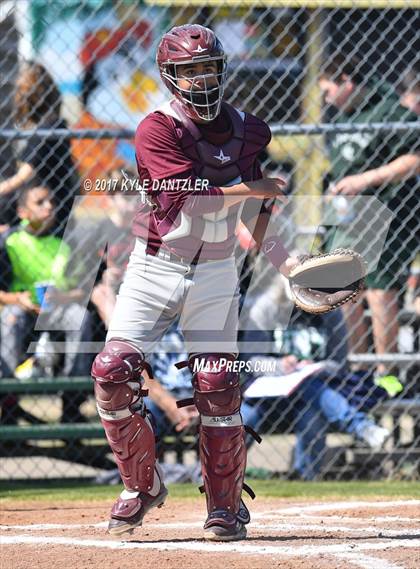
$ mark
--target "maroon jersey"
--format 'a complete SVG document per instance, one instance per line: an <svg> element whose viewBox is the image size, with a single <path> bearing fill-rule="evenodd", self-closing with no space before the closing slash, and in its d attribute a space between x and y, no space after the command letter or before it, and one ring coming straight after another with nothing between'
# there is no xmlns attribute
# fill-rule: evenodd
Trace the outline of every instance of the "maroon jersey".
<svg viewBox="0 0 420 569"><path fill-rule="evenodd" d="M140 124L136 133L136 156L140 180L154 204L153 210L142 203L134 221L134 233L148 243L148 252L153 254L162 246L187 259L193 259L199 250L201 259L219 259L231 256L235 241L235 230L243 204L224 209L224 198L220 187L258 179L262 177L257 157L270 141L271 135L268 125L253 115L242 113L224 102L220 115L207 125L198 125L186 116L176 101L171 101L145 118ZM152 190L173 179L182 181L168 189ZM208 187L192 190L198 180L208 180Z"/></svg>

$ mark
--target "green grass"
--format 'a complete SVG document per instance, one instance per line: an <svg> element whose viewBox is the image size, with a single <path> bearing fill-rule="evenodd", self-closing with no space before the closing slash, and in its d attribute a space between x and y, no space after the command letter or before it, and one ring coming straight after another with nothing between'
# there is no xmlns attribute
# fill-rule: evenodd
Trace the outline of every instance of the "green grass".
<svg viewBox="0 0 420 569"><path fill-rule="evenodd" d="M336 499L384 497L393 497L416 498L420 497L420 483L404 481L349 481L337 482L333 481L317 482L257 481L252 484L259 496L291 498L309 498L313 499L332 498Z"/></svg>
<svg viewBox="0 0 420 569"><path fill-rule="evenodd" d="M401 481L377 482L290 482L275 480L251 480L250 484L259 497L268 497L321 500L325 498L339 500L368 498L402 498L406 499L415 498L420 498L420 484L416 482ZM83 500L100 501L114 499L122 486L101 486L73 481L14 482L10 483L2 481L0 485L0 497L2 501L9 499L18 500L35 500L46 501L53 500L54 502ZM176 484L169 487L171 498L193 499L200 496L197 487L191 484Z"/></svg>

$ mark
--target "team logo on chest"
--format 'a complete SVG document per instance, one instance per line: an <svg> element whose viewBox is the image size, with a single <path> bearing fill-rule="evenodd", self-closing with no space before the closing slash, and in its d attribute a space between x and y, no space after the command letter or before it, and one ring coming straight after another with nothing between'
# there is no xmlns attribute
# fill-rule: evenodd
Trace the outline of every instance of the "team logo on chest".
<svg viewBox="0 0 420 569"><path fill-rule="evenodd" d="M225 156L222 149L220 149L219 155L212 156L215 158L220 161L221 164L225 164L225 163L230 161L231 159L231 157L229 156Z"/></svg>

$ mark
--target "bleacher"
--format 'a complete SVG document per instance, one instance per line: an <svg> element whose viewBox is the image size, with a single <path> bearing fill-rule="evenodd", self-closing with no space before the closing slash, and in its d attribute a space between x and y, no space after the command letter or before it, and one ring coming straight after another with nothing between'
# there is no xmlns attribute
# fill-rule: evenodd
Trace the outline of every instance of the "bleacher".
<svg viewBox="0 0 420 569"><path fill-rule="evenodd" d="M103 469L114 469L115 465L101 423L97 417L90 421L80 423L46 422L21 407L18 402L16 409L16 424L8 424L0 423L0 458L15 457L31 457L40 456L64 460ZM7 395L13 395L19 397L34 397L55 396L67 393L93 395L93 383L91 378L81 377L66 378L61 376L53 378L40 378L29 380L6 378L0 380L0 398ZM174 452L178 463L183 461L185 451L195 447L194 435L174 432L164 437L159 446L162 457L169 452Z"/></svg>
<svg viewBox="0 0 420 569"><path fill-rule="evenodd" d="M90 422L77 423L45 422L35 415L23 410L18 401L16 424L0 424L0 458L40 456L64 460L107 470L116 468L101 424L97 418ZM408 415L413 423L413 439L419 441L420 396L414 392L411 396L398 397L378 404L371 413L379 420L385 417L392 422L392 441L386 444L388 449L375 452L356 444L349 447L351 452L351 464L344 465L346 471L357 469L361 474L370 470L374 471L386 458L395 467L403 461L419 462L420 456L420 444L405 446L402 437L402 422ZM65 393L93 395L93 384L91 379L83 377L69 378L57 377L31 380L5 379L0 380L0 397L12 394L17 397L35 397L56 396ZM185 452L196 448L196 440L193 434L177 433L173 431L160 442L162 457L168 452L175 452L177 462L183 463ZM403 374L412 367L420 365L420 356L416 354L389 354L381 360L393 361L399 366ZM367 363L379 362L377 356L351 356L350 360L354 362L362 359ZM340 452L344 455L349 449L343 447L335 450L336 458ZM350 460L344 457L341 462Z"/></svg>

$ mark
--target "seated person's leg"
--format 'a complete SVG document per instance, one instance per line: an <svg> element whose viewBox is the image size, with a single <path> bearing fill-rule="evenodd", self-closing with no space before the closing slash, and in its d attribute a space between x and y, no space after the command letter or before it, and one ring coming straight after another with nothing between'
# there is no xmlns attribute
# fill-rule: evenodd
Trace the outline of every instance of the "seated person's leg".
<svg viewBox="0 0 420 569"><path fill-rule="evenodd" d="M371 313L374 343L376 354L379 355L398 352L398 341L399 325L398 318L399 308L398 303L399 291L396 289L385 290L377 289L369 289L366 293ZM393 373L394 370L381 362L377 367L379 374Z"/></svg>
<svg viewBox="0 0 420 569"><path fill-rule="evenodd" d="M69 305L64 308L62 321L63 325L66 349L64 356L64 360L63 375L66 377L89 376L93 358L92 354L85 353L83 349L78 349L79 344L92 341L93 336L92 323L93 319L91 313L79 304L74 303ZM85 395L75 392L63 393L62 400L62 422L82 422L86 421L86 417L80 412L80 406L86 399Z"/></svg>
<svg viewBox="0 0 420 569"><path fill-rule="evenodd" d="M93 329L92 325L93 319L91 313L85 308L78 304L71 304L64 309L63 320L63 330L65 334L66 348L64 368L63 373L66 377L79 376L89 376L93 357L88 353L84 353L83 350L75 350L74 347L85 342L91 342L93 337Z"/></svg>
<svg viewBox="0 0 420 569"><path fill-rule="evenodd" d="M317 407L309 401L299 400L296 406L296 413L297 417L296 421L295 430L297 439L294 454L293 468L304 480L313 480L320 474L326 450L326 434L328 427L328 422Z"/></svg>
<svg viewBox="0 0 420 569"><path fill-rule="evenodd" d="M158 406L150 397L145 398L145 403L147 407L148 412L152 415L152 424L155 432L157 436L161 438L170 431L171 425L166 417L165 413Z"/></svg>
<svg viewBox="0 0 420 569"><path fill-rule="evenodd" d="M1 321L1 331L0 354L9 372L13 375L16 368L24 358L27 347L28 332L34 329L35 318L32 314L16 305L5 305L1 311L0 317Z"/></svg>
<svg viewBox="0 0 420 569"><path fill-rule="evenodd" d="M300 397L315 409L321 413L329 425L343 432L354 435L359 439L363 441L373 448L382 446L389 433L386 429L378 426L372 421L366 413L352 405L345 396L341 394L338 390L330 387L320 378L314 377L307 380L300 391Z"/></svg>
<svg viewBox="0 0 420 569"><path fill-rule="evenodd" d="M263 414L261 411L261 407L256 405L251 405L243 400L241 406L241 414L244 425L249 427L258 432L259 426L264 418ZM255 440L253 436L249 434L246 434L246 446L248 450Z"/></svg>
<svg viewBox="0 0 420 569"><path fill-rule="evenodd" d="M35 318L32 314L16 305L5 305L0 313L1 328L0 335L0 377L13 377L17 366L24 360L29 336L29 332L33 330ZM1 422L4 424L16 424L17 420L18 400L15 395L10 394L1 399Z"/></svg>
<svg viewBox="0 0 420 569"><path fill-rule="evenodd" d="M17 424L16 408L18 401L18 397L12 394L8 394L0 397L0 405L1 411L0 424L4 425L8 424L15 425ZM6 364L1 355L0 356L0 379L7 377L12 377L13 373L10 369ZM1 343L1 336L0 338L0 345Z"/></svg>
<svg viewBox="0 0 420 569"><path fill-rule="evenodd" d="M322 411L329 423L337 425L340 430L347 433L355 436L360 440L364 442L372 448L381 448L390 433L387 429L379 426L364 412L351 405L347 399L340 393L336 390L326 387L320 395L319 403Z"/></svg>
<svg viewBox="0 0 420 569"><path fill-rule="evenodd" d="M156 455L157 459L162 461L162 439L168 434L172 431L173 427L162 409L149 397L145 398L145 402L149 416L150 421L154 432L156 436Z"/></svg>

